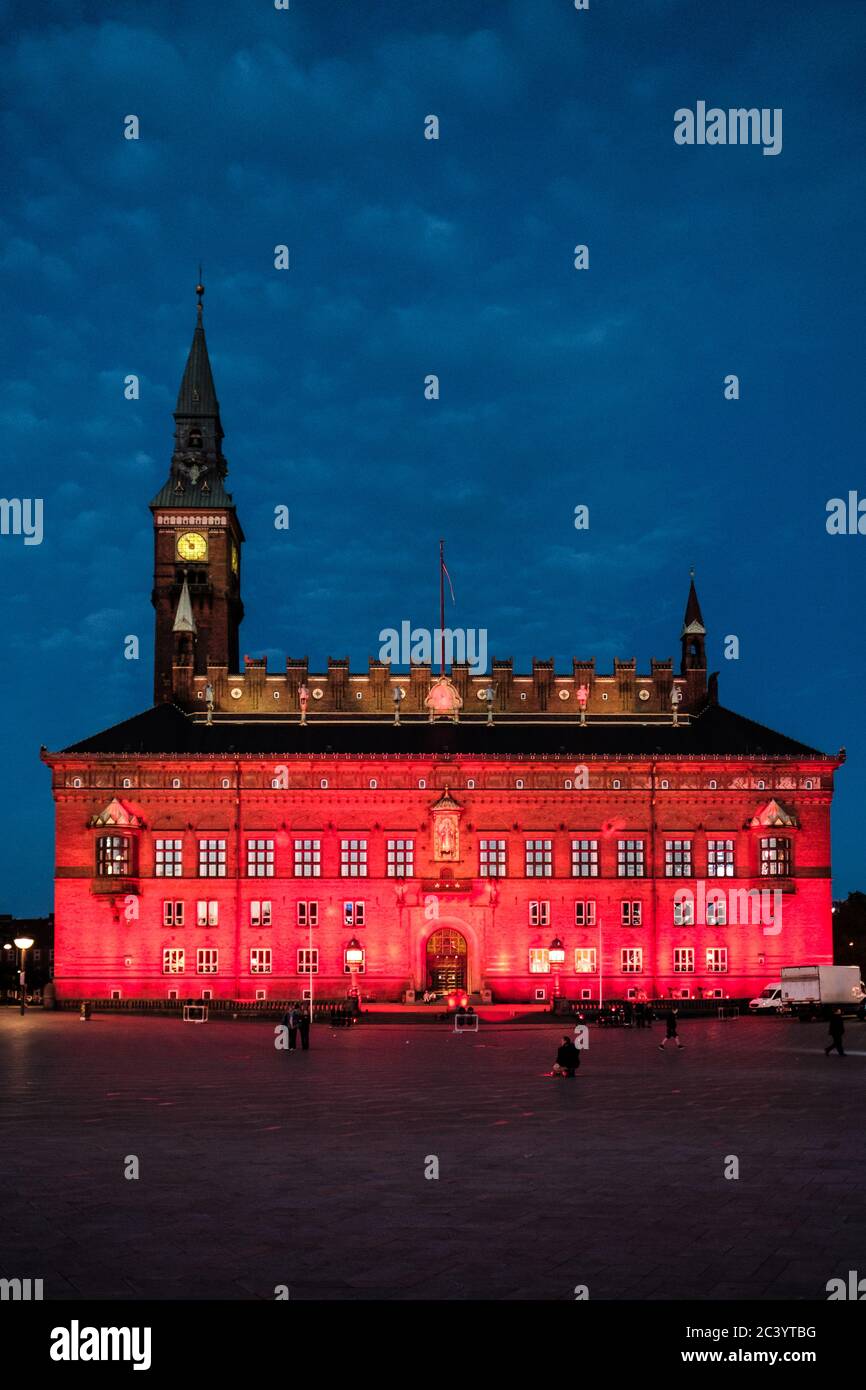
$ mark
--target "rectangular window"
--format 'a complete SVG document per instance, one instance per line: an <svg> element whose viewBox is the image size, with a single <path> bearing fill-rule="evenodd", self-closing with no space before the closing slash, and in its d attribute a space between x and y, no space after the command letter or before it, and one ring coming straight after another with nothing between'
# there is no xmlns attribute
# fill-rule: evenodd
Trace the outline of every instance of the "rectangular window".
<svg viewBox="0 0 866 1390"><path fill-rule="evenodd" d="M247 844L247 876L252 877L274 877L274 841L270 839L248 839Z"/></svg>
<svg viewBox="0 0 866 1390"><path fill-rule="evenodd" d="M129 837L120 835L105 835L97 838L97 850L96 869L98 877L123 876L130 874L131 856L131 841Z"/></svg>
<svg viewBox="0 0 866 1390"><path fill-rule="evenodd" d="M222 839L204 839L199 841L199 877L226 877L226 841Z"/></svg>
<svg viewBox="0 0 866 1390"><path fill-rule="evenodd" d="M270 900L265 900L261 901L255 900L250 902L250 925L256 927L272 925L272 904Z"/></svg>
<svg viewBox="0 0 866 1390"><path fill-rule="evenodd" d="M707 871L709 877L733 877L735 873L734 848L734 843L732 839L709 839L707 843Z"/></svg>
<svg viewBox="0 0 866 1390"><path fill-rule="evenodd" d="M581 927L587 927L596 925L596 900L575 900L575 925Z"/></svg>
<svg viewBox="0 0 866 1390"><path fill-rule="evenodd" d="M706 957L707 971L711 973L723 973L727 971L727 948L719 947L707 948Z"/></svg>
<svg viewBox="0 0 866 1390"><path fill-rule="evenodd" d="M319 905L318 900L302 900L297 902L297 925L303 927L317 927L319 918Z"/></svg>
<svg viewBox="0 0 866 1390"><path fill-rule="evenodd" d="M314 974L318 973L319 964L318 963L319 953L318 948L299 948L297 954L297 974Z"/></svg>
<svg viewBox="0 0 866 1390"><path fill-rule="evenodd" d="M185 967L185 950L182 948L165 948L163 951L163 974L175 974L184 973Z"/></svg>
<svg viewBox="0 0 866 1390"><path fill-rule="evenodd" d="M621 925L626 926L641 926L642 922L642 904L640 900L621 900Z"/></svg>
<svg viewBox="0 0 866 1390"><path fill-rule="evenodd" d="M321 877L321 842L317 839L294 840L294 872L296 877Z"/></svg>
<svg viewBox="0 0 866 1390"><path fill-rule="evenodd" d="M695 911L694 901L690 899L675 899L673 911L674 926L689 926L694 925Z"/></svg>
<svg viewBox="0 0 866 1390"><path fill-rule="evenodd" d="M791 857L791 841L787 838L775 837L761 838L761 876L777 876L786 877L791 875L792 864Z"/></svg>
<svg viewBox="0 0 866 1390"><path fill-rule="evenodd" d="M214 974L218 973L218 950L215 948L198 948L196 970L198 974Z"/></svg>
<svg viewBox="0 0 866 1390"><path fill-rule="evenodd" d="M529 902L529 924L536 927L549 925L550 921L550 900L534 901Z"/></svg>
<svg viewBox="0 0 866 1390"><path fill-rule="evenodd" d="M644 846L643 840L629 840L618 840L618 876L623 877L643 877L645 873Z"/></svg>
<svg viewBox="0 0 866 1390"><path fill-rule="evenodd" d="M597 953L596 948L575 948L575 971L578 973L595 973L597 970Z"/></svg>
<svg viewBox="0 0 866 1390"><path fill-rule="evenodd" d="M680 948L675 948L673 954L674 963L673 967L675 973L693 973L695 968L694 961L694 948L688 947L682 947Z"/></svg>
<svg viewBox="0 0 866 1390"><path fill-rule="evenodd" d="M484 877L502 877L506 875L506 843L504 839L481 839L479 843L479 876Z"/></svg>
<svg viewBox="0 0 866 1390"><path fill-rule="evenodd" d="M271 948L260 947L250 949L250 973L254 974L271 973L272 967L272 952Z"/></svg>
<svg viewBox="0 0 866 1390"><path fill-rule="evenodd" d="M407 878L414 876L414 839L388 839L387 844L387 877Z"/></svg>
<svg viewBox="0 0 866 1390"><path fill-rule="evenodd" d="M638 973L642 972L642 948L623 948L621 952L621 967L623 973Z"/></svg>
<svg viewBox="0 0 866 1390"><path fill-rule="evenodd" d="M552 877L552 841L548 839L535 839L525 841L525 869L527 877Z"/></svg>
<svg viewBox="0 0 866 1390"><path fill-rule="evenodd" d="M155 844L155 876L160 877L178 877L182 875L182 839L163 839L157 838Z"/></svg>
<svg viewBox="0 0 866 1390"><path fill-rule="evenodd" d="M549 952L549 948L530 948L529 953L529 969L530 973L550 973Z"/></svg>
<svg viewBox="0 0 866 1390"><path fill-rule="evenodd" d="M665 840L665 873L667 877L692 877L692 840L681 839Z"/></svg>
<svg viewBox="0 0 866 1390"><path fill-rule="evenodd" d="M359 927L365 924L365 901L344 901L344 925L354 927Z"/></svg>
<svg viewBox="0 0 866 1390"><path fill-rule="evenodd" d="M166 926L182 926L184 923L184 902L181 900L163 900L163 924Z"/></svg>
<svg viewBox="0 0 866 1390"><path fill-rule="evenodd" d="M366 877L368 869L367 856L367 839L342 839L341 843L340 860L340 871L342 877Z"/></svg>
<svg viewBox="0 0 866 1390"><path fill-rule="evenodd" d="M199 900L197 903L197 926L218 926L218 901L214 900Z"/></svg>
<svg viewBox="0 0 866 1390"><path fill-rule="evenodd" d="M572 843L572 876L577 877L598 877L599 864L598 841L590 839L574 839Z"/></svg>
<svg viewBox="0 0 866 1390"><path fill-rule="evenodd" d="M710 926L721 926L727 924L727 903L724 898L714 899L708 893L706 904L706 923Z"/></svg>

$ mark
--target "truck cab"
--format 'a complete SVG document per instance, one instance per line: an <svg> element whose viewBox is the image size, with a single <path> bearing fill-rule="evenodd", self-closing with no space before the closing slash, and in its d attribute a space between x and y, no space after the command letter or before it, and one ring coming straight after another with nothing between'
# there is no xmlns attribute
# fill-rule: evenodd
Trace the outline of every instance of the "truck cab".
<svg viewBox="0 0 866 1390"><path fill-rule="evenodd" d="M782 998L782 982L775 982L767 985L762 991L760 995L750 1000L748 1007L751 1013L773 1013L778 1014L787 1010Z"/></svg>

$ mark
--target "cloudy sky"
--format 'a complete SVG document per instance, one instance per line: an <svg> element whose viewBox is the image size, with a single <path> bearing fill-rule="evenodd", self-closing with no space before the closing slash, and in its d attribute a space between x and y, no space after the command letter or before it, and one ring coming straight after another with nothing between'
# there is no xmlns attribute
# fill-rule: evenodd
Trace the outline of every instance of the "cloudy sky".
<svg viewBox="0 0 866 1390"><path fill-rule="evenodd" d="M3 688L6 782L0 850L0 910L34 914L50 908L52 805L39 745L56 749L148 706L152 691L151 518L147 504L168 473L174 400L194 324L197 264L204 263L206 330L221 404L231 486L246 533L242 650L281 665L286 655L347 656L364 668L383 627L436 621L436 540L443 534L457 598L453 623L488 629L490 652L526 668L534 657L639 658L676 656L690 565L694 565L723 703L829 752L847 746L834 811L835 892L866 888L861 833L866 786L863 710L865 537L826 534L827 500L865 487L863 432L864 102L855 56L866 41L866 7L859 0L595 1L581 14L569 0L293 0L287 13L265 0L39 5L1 1L4 171L1 207L3 496L44 498L44 543L0 536L6 672ZM674 110L697 104L783 108L783 151L674 144ZM124 636L141 636L141 660L124 660ZM127 373L141 377L140 401L123 399ZM423 399L426 374L440 376L440 401ZM590 269L573 269L575 244L590 246ZM272 528L278 503L292 512L288 533ZM275 245L290 246L291 269L274 269ZM724 399L726 374L740 376L740 400ZM576 505L590 506L590 530L573 528ZM428 114L440 118L440 140L423 139ZM726 635L739 636L739 661L724 659ZM128 114L140 118L140 140L123 138Z"/></svg>

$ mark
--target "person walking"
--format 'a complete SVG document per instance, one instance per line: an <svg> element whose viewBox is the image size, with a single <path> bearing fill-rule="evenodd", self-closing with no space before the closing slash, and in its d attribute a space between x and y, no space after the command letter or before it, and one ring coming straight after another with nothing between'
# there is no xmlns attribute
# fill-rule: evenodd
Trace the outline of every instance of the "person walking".
<svg viewBox="0 0 866 1390"><path fill-rule="evenodd" d="M302 1050L309 1050L310 1028L310 1023L309 1006L305 1006L300 1010L299 1024Z"/></svg>
<svg viewBox="0 0 866 1390"><path fill-rule="evenodd" d="M574 1076L576 1070L580 1065L580 1054L573 1041L568 1035L563 1035L560 1046L557 1051L556 1064L553 1074L562 1075L570 1078Z"/></svg>
<svg viewBox="0 0 866 1390"><path fill-rule="evenodd" d="M664 1050L668 1041L674 1041L678 1050L682 1050L682 1045L679 1039L677 1029L677 1008L672 1006L665 1016L666 1030L666 1035L663 1041L659 1046L660 1050Z"/></svg>
<svg viewBox="0 0 866 1390"><path fill-rule="evenodd" d="M825 1056L829 1056L830 1052L835 1049L839 1056L845 1057L842 1041L845 1029L841 1009L836 1007L829 1020L829 1033L831 1041L825 1049Z"/></svg>
<svg viewBox="0 0 866 1390"><path fill-rule="evenodd" d="M288 1009L283 1016L282 1022L288 1031L288 1051L296 1051L297 1035L300 1023L300 1014L296 1005L290 1005Z"/></svg>

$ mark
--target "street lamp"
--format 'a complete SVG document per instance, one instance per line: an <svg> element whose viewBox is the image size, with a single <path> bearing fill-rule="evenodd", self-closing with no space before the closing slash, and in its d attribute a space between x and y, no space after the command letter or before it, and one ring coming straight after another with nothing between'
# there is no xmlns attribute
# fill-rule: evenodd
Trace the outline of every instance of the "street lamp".
<svg viewBox="0 0 866 1390"><path fill-rule="evenodd" d="M554 986L553 990L554 1000L558 999L560 995L560 984L559 969L564 965L565 959L565 948L560 938L556 937L552 942L549 948L549 962L554 968Z"/></svg>
<svg viewBox="0 0 866 1390"><path fill-rule="evenodd" d="M34 945L34 939L26 936L14 938L14 943L20 954L19 986L20 990L20 1011L21 1015L25 1014L26 951Z"/></svg>

